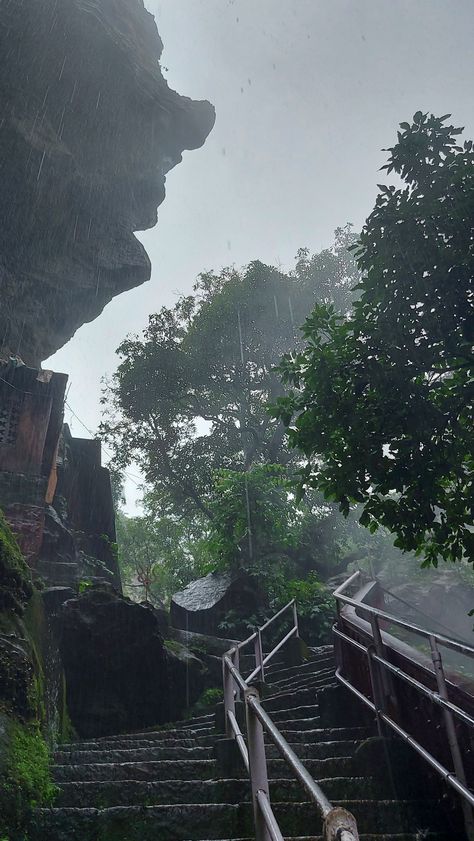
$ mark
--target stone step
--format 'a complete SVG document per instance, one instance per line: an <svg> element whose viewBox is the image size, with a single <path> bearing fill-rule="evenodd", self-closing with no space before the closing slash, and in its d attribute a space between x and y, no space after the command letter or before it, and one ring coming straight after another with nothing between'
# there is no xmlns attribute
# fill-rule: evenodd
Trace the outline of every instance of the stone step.
<svg viewBox="0 0 474 841"><path fill-rule="evenodd" d="M133 781L204 780L217 780L220 775L214 760L186 761L161 761L120 763L115 765L103 764L57 765L52 767L53 780L59 785L70 782L107 781L111 779L118 781L129 780ZM354 762L351 755L345 756L336 755L322 758L305 760L305 765L315 779L351 775L354 769ZM271 779L288 777L288 764L282 759L270 759L268 761L268 772ZM241 777L247 779L247 773L242 763Z"/></svg>
<svg viewBox="0 0 474 841"><path fill-rule="evenodd" d="M175 780L150 782L142 781L121 781L111 780L100 782L73 782L64 784L55 803L55 807L86 807L107 808L115 806L142 805L171 805L181 803L240 803L251 798L250 780L241 778L212 781L181 781L178 787ZM367 798L382 797L385 792L380 782L373 778L354 778L342 777L319 781L328 797L337 799L346 798ZM272 799L276 801L300 802L303 794L302 786L293 778L272 780L270 789Z"/></svg>
<svg viewBox="0 0 474 841"><path fill-rule="evenodd" d="M38 810L35 815L32 837L37 841L68 841L95 841L99 838L124 841L175 841L186 838L192 841L203 839L235 838L247 835L253 837L253 812L251 804L247 802L236 804L189 804L115 807L100 809L66 807ZM435 814L438 832L446 828L439 825L439 817L434 810L435 805L429 801L346 800L339 803L355 814L360 833L387 834L393 839L394 834L412 833L415 829L422 838L421 831L430 828ZM298 802L280 802L273 800L272 807L282 833L288 836L303 835L311 826L315 835L321 833L322 821L313 804Z"/></svg>
<svg viewBox="0 0 474 841"><path fill-rule="evenodd" d="M58 752L65 753L101 750L99 751L139 749L147 748L154 749L170 749L175 747L182 748L205 747L213 746L216 740L217 734L215 732L203 736L189 737L182 737L179 735L175 737L171 734L170 738L158 739L151 738L147 740L144 733L142 739L129 738L129 735L120 739L99 741L89 741L69 743L64 743L58 747Z"/></svg>
<svg viewBox="0 0 474 841"><path fill-rule="evenodd" d="M396 833L400 834L418 832L423 839L422 830L434 829L439 832L448 830L448 826L443 826L440 817L438 804L427 800L423 801L376 800L342 799L337 803L353 813L357 821L359 833L389 833L391 838ZM317 832L321 832L321 820L313 804L302 802L298 803L278 802L272 799L272 808L283 835L301 835L311 827ZM252 834L253 818L251 804L240 804L241 825L244 831L242 834Z"/></svg>
<svg viewBox="0 0 474 841"><path fill-rule="evenodd" d="M370 834L364 834L359 835L360 841L424 841L423 837L418 833L414 834ZM425 841L465 841L465 836L460 834L442 834L430 832ZM324 837L319 835L317 836L286 836L283 841L325 841ZM226 839L224 841L255 841L254 835L252 838Z"/></svg>
<svg viewBox="0 0 474 841"><path fill-rule="evenodd" d="M104 741L114 741L124 739L129 739L142 738L148 740L154 738L166 738L172 732L180 733L184 730L188 730L194 732L203 728L212 728L214 724L215 714L211 713L202 716L190 719L185 719L181 721L168 724L159 728L151 728L147 730L137 731L129 733L116 734L97 738L93 741L100 743Z"/></svg>
<svg viewBox="0 0 474 841"><path fill-rule="evenodd" d="M117 763L162 760L193 760L212 759L213 751L211 746L181 747L172 747L168 746L162 747L157 743L141 748L134 747L130 749L61 751L56 752L54 759L56 764L61 765L71 764L75 765L82 764L112 764Z"/></svg>
<svg viewBox="0 0 474 841"><path fill-rule="evenodd" d="M301 728L298 727L304 722L300 721L294 722L280 722L281 727L278 728L288 742L307 743L333 742L342 740L357 741L362 741L373 735L372 730L364 727L342 728L321 728L317 727L312 730L310 726Z"/></svg>
<svg viewBox="0 0 474 841"><path fill-rule="evenodd" d="M274 710L288 709L296 707L309 705L314 706L317 704L317 688L308 688L306 689L300 689L290 693L274 693L270 690L270 694L262 699L262 703L265 709L270 712Z"/></svg>
<svg viewBox="0 0 474 841"><path fill-rule="evenodd" d="M285 706L271 710L271 716L272 720L277 723L281 720L288 718L296 719L301 718L319 718L319 708L317 704L307 705L291 708Z"/></svg>
<svg viewBox="0 0 474 841"><path fill-rule="evenodd" d="M355 752L362 742L357 740L337 740L314 743L313 741L308 743L302 742L289 742L290 746L301 760L305 762L308 759L319 759L342 756L353 756ZM281 755L276 746L267 739L266 752L268 759L278 759Z"/></svg>
<svg viewBox="0 0 474 841"><path fill-rule="evenodd" d="M199 726L190 728L186 726L179 728L173 728L158 730L143 731L129 734L118 734L115 736L104 737L100 739L94 740L100 746L102 742L110 742L133 739L151 741L160 741L172 738L194 738L202 736L211 735L215 732L214 723L214 716L211 724Z"/></svg>
<svg viewBox="0 0 474 841"><path fill-rule="evenodd" d="M218 776L215 760L164 760L118 763L113 766L113 777L117 780L163 780L212 779ZM60 786L63 782L95 780L100 781L111 779L111 765L107 763L96 763L88 764L83 763L74 765L52 765L52 775L55 782Z"/></svg>
<svg viewBox="0 0 474 841"><path fill-rule="evenodd" d="M240 806L231 804L180 804L178 805L136 806L115 807L99 810L92 808L57 808L37 810L30 833L34 841L97 841L175 841L186 838L192 841L203 839L235 838L240 834L239 828Z"/></svg>
<svg viewBox="0 0 474 841"><path fill-rule="evenodd" d="M353 756L340 756L317 759L307 759L304 763L305 767L315 780L323 778L342 777L352 776L354 769L354 763ZM282 759L269 759L267 762L268 773L270 779L285 778L288 774L288 765L286 761ZM242 773L246 774L245 768Z"/></svg>
<svg viewBox="0 0 474 841"><path fill-rule="evenodd" d="M287 667L280 669L274 670L270 668L267 670L272 678L272 680L282 680L295 676L297 678L305 674L317 672L327 668L335 668L335 661L333 655L327 655L317 661L311 660L307 661L300 665Z"/></svg>
<svg viewBox="0 0 474 841"><path fill-rule="evenodd" d="M296 676L279 680L273 680L269 681L269 685L276 691L280 692L287 691L294 689L304 688L308 686L322 686L328 683L333 683L335 678L335 669L331 668L320 672L310 671L298 677Z"/></svg>

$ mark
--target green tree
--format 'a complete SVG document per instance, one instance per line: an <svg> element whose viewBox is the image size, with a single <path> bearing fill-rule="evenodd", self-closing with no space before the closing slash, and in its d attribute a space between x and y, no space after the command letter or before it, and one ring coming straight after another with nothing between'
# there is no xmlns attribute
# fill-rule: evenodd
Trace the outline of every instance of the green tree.
<svg viewBox="0 0 474 841"><path fill-rule="evenodd" d="M349 308L358 271L347 250L355 238L350 225L336 231L335 246L311 257L306 249L299 252L295 270L287 275L256 260L242 272L232 269L201 275L191 296L181 297L173 308L165 308L151 317L142 337L127 338L118 349L121 361L103 399L108 409L100 432L114 448L119 470L134 460L140 465L150 488L149 506L161 516L213 518L209 502L215 470L225 469L245 471L255 464L286 464L295 457L286 444L283 423L269 415L266 404L283 394L281 380L274 369L283 354L299 341L299 326L316 301L333 301L341 312Z"/></svg>
<svg viewBox="0 0 474 841"><path fill-rule="evenodd" d="M119 562L125 594L137 601L166 602L175 593L192 580L208 571L207 548L203 534L194 530L194 524L167 516L159 518L147 516L129 517L119 511L116 518L119 555Z"/></svg>
<svg viewBox="0 0 474 841"><path fill-rule="evenodd" d="M281 365L285 382L293 390L279 402L275 415L289 427L290 443L301 452L306 462L300 478L300 488L318 488L347 514L353 502L362 505L361 523L373 531L381 524L394 534L396 547L423 555L425 565L437 563L439 558L455 561L464 557L474 562L473 410L474 264L473 232L474 208L474 154L471 140L459 145L460 129L446 123L449 115L440 118L417 112L411 124L401 122L397 142L390 152L386 169L400 177L401 186L381 186L375 207L362 231L356 254L363 277L359 289L361 294L348 318L343 318L330 306L318 304L304 326L305 348L286 357Z"/></svg>

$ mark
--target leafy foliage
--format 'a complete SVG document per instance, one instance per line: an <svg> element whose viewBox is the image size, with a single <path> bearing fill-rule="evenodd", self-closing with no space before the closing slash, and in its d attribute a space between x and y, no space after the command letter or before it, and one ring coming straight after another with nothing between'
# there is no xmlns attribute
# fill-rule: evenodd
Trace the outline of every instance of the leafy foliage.
<svg viewBox="0 0 474 841"><path fill-rule="evenodd" d="M208 571L205 538L201 532L195 532L194 523L189 524L187 520L180 521L171 517L156 518L149 516L131 518L118 511L117 516L117 538L119 546L119 561L125 593L136 601L165 601L191 581Z"/></svg>
<svg viewBox="0 0 474 841"><path fill-rule="evenodd" d="M114 448L118 469L135 460L141 466L150 488L149 504L162 515L213 517L208 502L216 469L246 470L256 463L286 464L294 457L285 443L283 425L267 413L267 403L283 393L280 378L274 369L283 354L299 341L299 326L316 301L331 301L342 311L348 310L358 272L346 249L356 239L349 226L337 231L334 247L311 257L307 250L300 251L294 271L288 275L255 260L242 272L232 269L201 275L191 296L181 297L173 308L164 308L152 316L142 337L128 337L117 350L122 360L102 400L108 408L101 432Z"/></svg>
<svg viewBox="0 0 474 841"><path fill-rule="evenodd" d="M27 564L22 555L5 517L0 509L0 609L12 609L18 613L22 612L25 604L31 596L32 592L31 574Z"/></svg>
<svg viewBox="0 0 474 841"><path fill-rule="evenodd" d="M341 317L332 306L318 304L304 325L305 348L286 357L281 367L285 381L294 390L280 400L275 415L290 427L290 442L307 460L300 478L300 491L307 487L322 490L328 499L337 501L346 515L354 502L362 505L361 523L373 531L382 524L396 536L395 546L422 555L426 564L437 564L439 558L455 561L464 557L474 562L473 510L474 506L473 416L474 256L472 237L474 210L474 154L471 140L460 146L457 139L462 130L446 124L447 116L440 118L416 112L412 124L402 123L385 168L403 179L400 187L381 185L376 204L363 229L355 254L363 277L359 287L361 294L348 318Z"/></svg>

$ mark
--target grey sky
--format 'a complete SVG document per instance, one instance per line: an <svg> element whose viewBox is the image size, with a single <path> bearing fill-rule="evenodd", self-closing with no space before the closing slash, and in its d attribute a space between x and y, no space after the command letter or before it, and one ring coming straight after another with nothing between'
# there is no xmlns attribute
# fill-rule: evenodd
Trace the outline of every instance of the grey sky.
<svg viewBox="0 0 474 841"><path fill-rule="evenodd" d="M44 364L70 374L69 404L88 427L95 431L100 418L100 378L116 368L115 349L127 333L143 329L149 313L176 300L177 294L190 291L195 277L202 270L258 259L290 266L300 245L315 250L330 244L333 228L350 220L359 228L373 205L385 155L380 149L393 143L398 122L409 119L417 109L453 114L454 123L466 126L466 136L474 138L473 70L474 8L473 0L145 0L155 17L165 48L162 60L170 85L183 94L212 101L218 114L215 127L203 149L185 154L184 161L167 176L167 198L159 211L158 228L140 235L154 264L151 282L114 300L95 323L83 326L69 344ZM86 435L78 421L65 412L75 435ZM127 493L131 504L137 491L128 482Z"/></svg>

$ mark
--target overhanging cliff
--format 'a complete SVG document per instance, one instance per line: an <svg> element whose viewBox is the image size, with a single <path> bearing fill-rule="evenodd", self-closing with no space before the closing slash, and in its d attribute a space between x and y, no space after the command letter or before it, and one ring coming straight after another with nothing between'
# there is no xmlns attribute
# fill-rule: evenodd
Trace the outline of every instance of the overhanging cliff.
<svg viewBox="0 0 474 841"><path fill-rule="evenodd" d="M150 228L157 222L157 208L164 198L165 173L180 161L183 150L201 147L214 123L214 108L207 102L196 102L172 92L162 75L159 64L162 46L153 17L146 11L142 0L13 0L0 6L0 202L3 214L0 229L0 357L19 356L28 364L37 365L64 344L80 325L97 317L112 297L149 279L150 261L133 232Z"/></svg>

